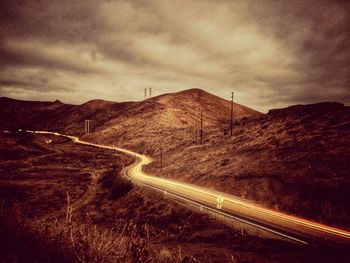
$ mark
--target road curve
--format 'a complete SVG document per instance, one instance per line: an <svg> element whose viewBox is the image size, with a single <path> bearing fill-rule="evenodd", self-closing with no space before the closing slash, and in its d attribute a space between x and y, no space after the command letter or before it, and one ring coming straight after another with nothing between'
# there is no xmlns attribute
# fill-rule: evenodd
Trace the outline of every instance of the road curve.
<svg viewBox="0 0 350 263"><path fill-rule="evenodd" d="M40 131L27 131L27 132L56 135L65 137L70 139L77 143L120 152L127 154L135 158L135 162L131 165L125 168L125 173L132 181L146 185L163 191L207 207L218 210L222 213L235 216L253 224L299 242L304 243L309 243L316 242L330 244L350 246L350 232L318 223L265 208L243 199L230 195L173 180L161 178L149 175L142 171L142 167L152 162L151 158L145 155L139 154L132 151L117 147L97 144L82 141L77 137L52 132Z"/></svg>

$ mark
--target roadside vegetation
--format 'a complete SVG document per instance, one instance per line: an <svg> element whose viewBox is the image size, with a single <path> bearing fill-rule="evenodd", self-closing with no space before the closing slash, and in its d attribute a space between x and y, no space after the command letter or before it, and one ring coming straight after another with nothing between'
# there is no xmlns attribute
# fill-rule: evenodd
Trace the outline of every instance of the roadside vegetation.
<svg viewBox="0 0 350 263"><path fill-rule="evenodd" d="M133 185L121 175L121 169L133 161L129 157L113 152L75 144L63 138L38 135L20 138L23 134L0 135L0 262L126 262L130 263L145 262L193 263L202 262L232 262L236 263L251 262L327 262L319 252L280 241L248 236L227 226L204 214L199 213L198 208L191 208L158 193ZM19 150L22 154L15 160L5 158L9 148L14 153Z"/></svg>
<svg viewBox="0 0 350 263"><path fill-rule="evenodd" d="M101 184L102 189L106 190L106 191L109 195L108 197L112 199L112 200L116 200L124 196L130 191L133 189L131 181L125 178L126 177L119 176L119 172L121 171L121 167L117 166L114 166L111 170L107 172L99 179L99 183Z"/></svg>

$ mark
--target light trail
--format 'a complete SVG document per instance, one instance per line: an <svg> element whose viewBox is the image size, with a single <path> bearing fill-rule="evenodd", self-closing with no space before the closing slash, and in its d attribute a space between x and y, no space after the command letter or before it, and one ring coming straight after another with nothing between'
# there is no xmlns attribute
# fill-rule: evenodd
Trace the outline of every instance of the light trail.
<svg viewBox="0 0 350 263"><path fill-rule="evenodd" d="M126 172L127 176L132 180L161 190L197 203L201 205L205 205L214 210L217 206L217 200L221 200L219 212L231 215L238 215L246 220L253 220L255 225L261 223L261 227L271 226L274 227L273 232L277 229L284 230L288 233L292 233L298 236L305 236L313 239L317 238L325 242L332 242L344 245L350 245L350 232L337 228L318 223L308 220L266 208L227 194L180 182L169 179L161 178L149 175L142 171L143 166L151 163L152 159L145 155L139 154L129 150L117 147L103 145L82 141L78 137L61 134L53 132L41 131L26 131L29 132L43 134L52 134L58 136L62 136L70 139L77 143L85 145L122 152L136 158L135 163L129 166Z"/></svg>

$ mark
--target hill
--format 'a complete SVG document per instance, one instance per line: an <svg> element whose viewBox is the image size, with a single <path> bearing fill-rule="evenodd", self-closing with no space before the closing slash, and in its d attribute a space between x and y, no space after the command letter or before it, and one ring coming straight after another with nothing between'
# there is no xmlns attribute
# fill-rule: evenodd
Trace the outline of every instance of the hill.
<svg viewBox="0 0 350 263"><path fill-rule="evenodd" d="M89 119L93 119L96 126L99 126L121 114L123 109L133 103L119 103L100 100L93 100L80 105L75 105L65 104L57 100L53 102L27 101L23 101L2 97L4 98L0 98L0 108L1 120L0 128L9 130L18 128L25 129L44 130L64 132L72 134L81 135L84 133L84 120Z"/></svg>
<svg viewBox="0 0 350 263"><path fill-rule="evenodd" d="M203 127L213 126L220 130L227 129L229 124L231 102L218 97L199 89L191 89L180 92L162 95L138 102L127 102L121 103L99 100L93 100L81 105L72 105L64 104L58 101L52 102L45 102L21 101L5 98L0 98L1 118L0 129L38 129L57 131L80 136L84 136L84 120L90 119L91 134L84 137L86 139L103 141L133 148L137 145L146 145L151 138L158 145L162 137L177 133L176 141L192 140L196 121L199 117L199 110L203 110ZM254 115L262 114L242 105L235 103L234 108L234 118L239 118ZM153 147L145 149L151 154Z"/></svg>
<svg viewBox="0 0 350 263"><path fill-rule="evenodd" d="M161 176L174 178L187 182L211 188L252 200L262 205L304 217L349 228L350 216L349 210L350 204L350 173L350 108L338 103L319 103L308 105L297 105L282 109L270 110L268 114L239 119L235 124L233 137L225 136L211 129L207 129L204 145L198 145L184 144L174 147L170 144L163 145L163 168L159 169L159 152L154 156L156 161L147 168L148 172Z"/></svg>
<svg viewBox="0 0 350 263"><path fill-rule="evenodd" d="M135 103L116 118L110 120L102 126L95 129L95 133L85 137L91 140L99 139L110 144L115 144L149 154L154 154L159 149L160 145L171 141L173 145L184 144L193 144L196 136L196 118L199 124L200 112L202 109L204 130L210 127L222 133L229 128L231 106L231 102L218 97L199 89L191 89L175 93L166 94ZM261 113L239 104L234 103L234 116L236 120L247 116L261 115Z"/></svg>
<svg viewBox="0 0 350 263"><path fill-rule="evenodd" d="M52 130L81 136L86 140L125 147L151 156L155 161L146 169L151 173L161 176L174 178L187 182L212 188L252 200L265 206L323 222L349 227L350 217L350 199L347 194L350 189L350 109L342 104L329 102L306 105L297 105L282 109L270 110L268 114L262 114L239 104L234 105L235 118L234 137L226 133L230 126L230 102L198 89L193 89L175 93L162 95L138 102L128 102L122 103L94 100L81 105L68 105L61 102L24 102L4 98L0 98L0 129L39 129ZM199 109L203 111L203 144L199 144L196 128L196 119ZM91 134L84 135L84 119L91 119ZM160 152L163 152L163 169L160 168Z"/></svg>

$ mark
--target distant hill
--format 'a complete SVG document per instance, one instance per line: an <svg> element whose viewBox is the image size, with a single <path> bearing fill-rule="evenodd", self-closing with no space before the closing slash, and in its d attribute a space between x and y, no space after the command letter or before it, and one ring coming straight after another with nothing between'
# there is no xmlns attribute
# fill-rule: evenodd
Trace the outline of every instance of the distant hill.
<svg viewBox="0 0 350 263"><path fill-rule="evenodd" d="M121 114L105 123L101 126L93 128L94 133L85 137L90 140L99 140L108 143L122 146L151 154L157 150L162 142L171 138L175 146L184 143L194 143L196 122L199 118L200 110L202 110L203 118L203 129L207 130L209 126L223 134L225 129L229 130L231 102L199 89L191 89L175 93L166 94L150 98L146 100L134 103L123 110ZM245 106L235 103L234 106L234 118L238 119L249 116L258 116L263 114Z"/></svg>
<svg viewBox="0 0 350 263"><path fill-rule="evenodd" d="M55 122L76 106L65 104L59 101L49 102L28 101L24 101L7 98L0 98L0 129L16 129L20 128L24 129L45 128L49 129L54 122L56 127L59 127L59 123L56 123Z"/></svg>
<svg viewBox="0 0 350 263"><path fill-rule="evenodd" d="M176 93L161 95L150 100L160 104L167 110L167 113L173 113L177 117L187 124L194 124L194 118L196 115L196 110L203 112L204 125L208 126L213 125L217 125L220 121L229 119L231 112L231 102L199 89L191 89ZM238 118L262 114L241 104L235 103L234 106L234 116Z"/></svg>
<svg viewBox="0 0 350 263"><path fill-rule="evenodd" d="M53 102L27 101L22 101L2 97L4 98L0 98L0 129L16 129L20 128L25 129L40 129L53 131L66 132L71 134L82 135L84 131L84 120L89 119L94 121L95 126L100 126L111 119L115 118L121 114L123 109L133 103L119 103L100 100L93 100L80 105L75 105L65 104L57 100Z"/></svg>
<svg viewBox="0 0 350 263"><path fill-rule="evenodd" d="M134 130L142 129L146 125L158 129L162 127L175 128L184 128L195 125L196 109L203 111L204 126L218 125L224 120L229 118L230 114L230 102L199 89L192 89L176 93L162 95L138 102L126 102L120 103L101 100L93 100L80 105L73 105L65 104L57 100L53 102L25 101L16 100L8 98L0 98L0 112L1 116L0 129L37 129L54 130L79 135L83 135L84 129L84 120L90 119L92 131L108 130L122 124L126 127L132 126ZM235 104L234 113L236 118L258 114L258 112L239 104Z"/></svg>

